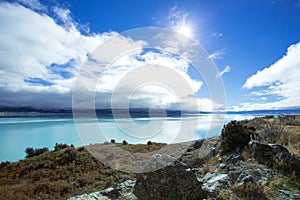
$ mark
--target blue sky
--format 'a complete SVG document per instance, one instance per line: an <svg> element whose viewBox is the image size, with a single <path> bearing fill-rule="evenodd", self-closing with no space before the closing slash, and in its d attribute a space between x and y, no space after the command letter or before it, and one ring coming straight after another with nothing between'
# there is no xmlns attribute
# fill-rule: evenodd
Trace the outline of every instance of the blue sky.
<svg viewBox="0 0 300 200"><path fill-rule="evenodd" d="M143 27L158 27L167 28L177 31L183 20L189 32L188 36L194 41L198 41L208 54L210 59L215 62L225 86L227 110L247 110L300 108L300 43L300 0L268 0L246 1L230 0L222 2L217 0L161 1L157 0L151 1L105 1L89 0L65 1L53 0L49 1L27 0L18 1L1 1L0 6L0 73L0 106L71 107L72 88L79 69L91 52L99 45L111 37L127 30ZM189 75L188 81L193 87L194 94L202 106L200 110L208 110L210 101L205 84L201 79L195 81L190 70L184 68L185 62L173 63L173 57L164 54L161 59L175 68L184 76ZM139 106L150 106L159 102L165 102L167 106L173 105L174 99L161 97L164 93L170 95L167 91L145 87L140 93L140 98L136 97ZM120 68L115 68L102 82L99 92L99 99L102 93L107 99L102 101L102 107L108 106L107 101L115 83L126 63L119 61ZM155 60L158 56L150 53L143 58ZM157 102L150 98L149 91L154 91L152 97L163 98ZM128 72L129 68L123 71Z"/></svg>

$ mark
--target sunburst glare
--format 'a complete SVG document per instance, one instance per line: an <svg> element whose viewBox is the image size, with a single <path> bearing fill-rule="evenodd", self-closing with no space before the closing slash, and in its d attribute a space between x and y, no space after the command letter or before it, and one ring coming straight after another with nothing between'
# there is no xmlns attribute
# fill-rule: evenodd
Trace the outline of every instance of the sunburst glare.
<svg viewBox="0 0 300 200"><path fill-rule="evenodd" d="M176 31L181 34L187 37L192 38L192 31L190 27L185 25L183 25L179 27L178 28Z"/></svg>

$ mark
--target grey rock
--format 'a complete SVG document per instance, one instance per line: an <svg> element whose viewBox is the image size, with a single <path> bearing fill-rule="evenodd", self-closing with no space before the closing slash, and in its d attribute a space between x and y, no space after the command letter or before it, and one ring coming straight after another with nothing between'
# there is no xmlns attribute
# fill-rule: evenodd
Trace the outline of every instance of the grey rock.
<svg viewBox="0 0 300 200"><path fill-rule="evenodd" d="M277 153L275 156L276 161L280 161L276 163L281 163L285 164L286 171L287 169L288 171L286 172L292 172L294 171L296 176L300 178L300 158L297 156L293 154L291 154L287 152L279 152L281 153Z"/></svg>
<svg viewBox="0 0 300 200"><path fill-rule="evenodd" d="M115 188L109 188L104 190L100 192L102 194L100 195L106 196L112 199L117 199L124 198L126 195L126 199L128 199L133 200L138 199L132 194L135 183L136 182L131 180L127 180L123 182L118 184Z"/></svg>
<svg viewBox="0 0 300 200"><path fill-rule="evenodd" d="M273 166L274 162L274 155L272 146L265 144L262 143L257 141L250 141L249 144L250 149L252 153L253 158L257 160L259 163L264 164L269 166Z"/></svg>
<svg viewBox="0 0 300 200"><path fill-rule="evenodd" d="M220 170L225 169L226 165L223 163L221 163L218 165L218 169L222 169Z"/></svg>
<svg viewBox="0 0 300 200"><path fill-rule="evenodd" d="M116 198L121 195L120 194L117 190L114 190L116 189L111 187L106 189L105 189L100 192L102 196L106 196L112 198Z"/></svg>
<svg viewBox="0 0 300 200"><path fill-rule="evenodd" d="M191 152L185 152L181 155L184 156L190 157L194 154Z"/></svg>
<svg viewBox="0 0 300 200"><path fill-rule="evenodd" d="M215 172L211 172L213 173L208 173L200 180L203 182L202 189L207 192L210 196L217 196L218 192L223 189L227 189L228 188L228 184L229 178L227 174Z"/></svg>
<svg viewBox="0 0 300 200"><path fill-rule="evenodd" d="M131 199L136 199L136 197L132 195L132 194L136 181L131 180L127 180L127 181L121 183L117 185L118 186L114 189L118 191L121 196L131 196L130 200Z"/></svg>
<svg viewBox="0 0 300 200"><path fill-rule="evenodd" d="M194 149L198 149L201 148L202 144L203 144L204 140L196 140L198 141L194 141L196 142L192 145Z"/></svg>
<svg viewBox="0 0 300 200"><path fill-rule="evenodd" d="M133 193L135 194L138 199L148 200L175 199L202 199L206 196L204 192L201 188L201 184L198 182L196 177L193 172L189 169L187 165L167 155L156 155L151 159L152 163L150 167L153 166L159 166L163 163L168 162L169 164L167 167L154 171L138 174L136 184L135 184Z"/></svg>
<svg viewBox="0 0 300 200"><path fill-rule="evenodd" d="M268 182L272 179L274 175L272 170L262 165L260 165L244 162L243 164L239 166L234 169L229 171L228 174L230 178L230 180L235 181L237 185L242 185L246 182L254 181L257 182L264 182L264 183Z"/></svg>
<svg viewBox="0 0 300 200"><path fill-rule="evenodd" d="M95 192L93 193L80 195L73 197L67 199L69 200L98 200L101 196L100 192Z"/></svg>
<svg viewBox="0 0 300 200"><path fill-rule="evenodd" d="M245 161L243 157L239 154L235 153L231 153L233 154L229 154L227 157L226 162L226 168L230 168L231 166L235 166L240 165L240 163Z"/></svg>
<svg viewBox="0 0 300 200"><path fill-rule="evenodd" d="M97 200L111 200L109 198L104 196L100 196Z"/></svg>
<svg viewBox="0 0 300 200"><path fill-rule="evenodd" d="M88 194L85 194L69 198L68 200L107 200L111 199L116 200L120 199L133 200L137 200L137 198L133 193L132 194L135 183L136 182L131 180L127 180L123 182L118 184L115 188L109 187L111 188L107 188L101 191Z"/></svg>
<svg viewBox="0 0 300 200"><path fill-rule="evenodd" d="M270 144L268 145L273 148L272 149L273 154L276 154L281 152L285 152L289 153L289 152L284 146L277 144Z"/></svg>
<svg viewBox="0 0 300 200"><path fill-rule="evenodd" d="M300 194L291 192L289 191L283 190L279 190L277 194L271 199L276 200L300 200Z"/></svg>
<svg viewBox="0 0 300 200"><path fill-rule="evenodd" d="M259 163L264 164L268 166L277 168L286 172L291 173L294 171L296 176L300 178L300 158L297 156L290 153L289 152L284 146L276 144L265 144L255 141L251 141L249 144L254 159L258 161ZM282 164L286 166L281 166Z"/></svg>

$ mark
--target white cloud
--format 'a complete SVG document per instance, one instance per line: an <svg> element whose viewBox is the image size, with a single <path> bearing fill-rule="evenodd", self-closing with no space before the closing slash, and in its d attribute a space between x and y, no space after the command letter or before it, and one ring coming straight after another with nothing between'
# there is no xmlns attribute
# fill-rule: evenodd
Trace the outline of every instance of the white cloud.
<svg viewBox="0 0 300 200"><path fill-rule="evenodd" d="M224 35L220 32L215 32L210 35L213 37L214 37L218 38L223 36Z"/></svg>
<svg viewBox="0 0 300 200"><path fill-rule="evenodd" d="M269 67L266 68L261 71L259 71L254 75L247 79L246 83L244 85L245 88L250 89L254 87L271 85L278 82L283 83L288 83L298 81L299 79L297 78L299 73L300 67L300 57L299 59L300 51L300 43L299 43L292 45L288 48L287 52L284 56Z"/></svg>
<svg viewBox="0 0 300 200"><path fill-rule="evenodd" d="M227 73L231 71L231 69L229 65L227 65L220 73L216 75L216 77L217 79L222 77L225 73Z"/></svg>
<svg viewBox="0 0 300 200"><path fill-rule="evenodd" d="M218 59L222 59L224 54L225 54L225 49L221 49L223 50L219 50L215 52L208 56L208 58L214 60Z"/></svg>
<svg viewBox="0 0 300 200"><path fill-rule="evenodd" d="M85 58L87 53L93 49L105 39L105 35L84 36L75 27L68 29L55 23L54 19L46 15L36 13L29 9L17 4L1 3L0 8L1 27L0 34L1 52L0 56L1 76L1 85L6 85L7 90L17 91L25 89L32 89L36 88L25 83L23 79L32 78L39 78L51 81L64 78L50 71L49 66L54 63L59 65L66 63L74 58L74 67L78 67Z"/></svg>
<svg viewBox="0 0 300 200"><path fill-rule="evenodd" d="M69 10L55 10L59 13L62 20L66 23L62 25L57 24L55 19L45 14L38 13L17 3L8 3L2 2L0 5L0 22L1 26L0 33L0 92L7 95L5 96L1 95L1 105L5 102L11 103L15 102L23 105L19 96L22 92L23 95L28 94L27 99L32 98L32 103L26 106L32 106L42 104L37 98L44 99L40 95L60 94L60 98L62 93L70 93L71 91L74 78L80 66L86 58L87 54L109 37L112 33L107 33L90 35L82 35L76 28L75 22L73 22L69 15ZM37 1L23 1L28 7L36 9L39 8L45 8ZM34 84L24 81L32 78L36 78L51 83L51 85ZM48 98L50 106L60 106L65 104L56 104L54 98ZM69 63L67 68L62 67L54 69L51 65L55 64L57 66L66 64ZM65 77L60 74L63 72L70 74L70 77ZM70 94L67 95L70 99Z"/></svg>
<svg viewBox="0 0 300 200"><path fill-rule="evenodd" d="M24 5L29 7L30 8L34 10L46 10L46 7L41 4L39 0L18 0L20 3Z"/></svg>
<svg viewBox="0 0 300 200"><path fill-rule="evenodd" d="M168 18L169 24L169 28L177 30L175 29L177 29L183 24L181 23L186 23L186 19L188 15L189 14L183 11L179 10L177 10L179 9L175 6L171 8L169 12Z"/></svg>
<svg viewBox="0 0 300 200"><path fill-rule="evenodd" d="M245 83L243 87L247 89L254 89L251 94L261 97L270 95L278 98L268 98L269 102L259 103L245 103L235 108L242 109L256 109L254 110L263 109L284 109L291 108L300 107L300 80L299 76L300 72L300 42L290 46L287 50L286 54L280 59L270 66L265 68L248 78Z"/></svg>

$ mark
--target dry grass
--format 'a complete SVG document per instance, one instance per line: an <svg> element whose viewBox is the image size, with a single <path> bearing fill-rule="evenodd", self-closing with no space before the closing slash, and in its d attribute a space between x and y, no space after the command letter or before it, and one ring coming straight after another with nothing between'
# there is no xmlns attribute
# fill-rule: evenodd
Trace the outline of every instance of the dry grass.
<svg viewBox="0 0 300 200"><path fill-rule="evenodd" d="M150 142L152 143L147 145L143 144L129 144L131 145L116 144L116 145L124 150L135 153L146 153L156 151L162 148L167 144L165 143L160 143Z"/></svg>
<svg viewBox="0 0 300 200"><path fill-rule="evenodd" d="M300 156L300 116L280 116L278 117L262 117L244 121L245 124L256 127L256 131L259 135L260 141L266 143L274 143L284 145L292 153L296 155Z"/></svg>
<svg viewBox="0 0 300 200"><path fill-rule="evenodd" d="M262 199L266 198L264 192L264 187L262 184L255 182L247 182L241 185L231 184L229 184L229 185L233 192L239 197L243 199L254 199L252 200L258 199Z"/></svg>
<svg viewBox="0 0 300 200"><path fill-rule="evenodd" d="M3 162L0 166L0 199L65 199L69 197L85 193L89 193L116 185L119 181L123 181L127 179L134 179L135 175L111 169L111 168L103 164L92 156L84 147L76 148L70 148L72 147L58 151L50 151L40 155L25 159L15 163ZM150 145L129 145L116 144L129 151L140 152L140 153L152 151L164 146L164 144L153 143Z"/></svg>
<svg viewBox="0 0 300 200"><path fill-rule="evenodd" d="M235 196L235 197L232 196L230 191L226 189L221 189L223 190L220 190L217 196L217 199L220 200L241 200L241 198Z"/></svg>
<svg viewBox="0 0 300 200"><path fill-rule="evenodd" d="M246 161L252 159L252 154L249 148L245 148L241 155L244 159Z"/></svg>
<svg viewBox="0 0 300 200"><path fill-rule="evenodd" d="M292 176L291 177L281 176L276 176L269 184L268 186L270 190L274 193L279 190L288 190L296 193L300 193L300 180L299 180Z"/></svg>

